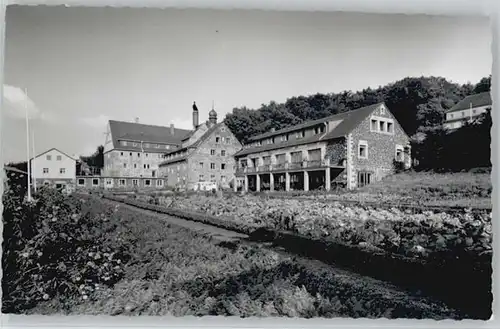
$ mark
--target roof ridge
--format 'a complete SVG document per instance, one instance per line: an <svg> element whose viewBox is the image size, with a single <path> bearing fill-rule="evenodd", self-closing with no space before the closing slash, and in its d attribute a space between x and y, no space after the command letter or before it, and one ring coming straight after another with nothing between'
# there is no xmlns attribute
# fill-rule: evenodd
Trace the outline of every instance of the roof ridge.
<svg viewBox="0 0 500 329"><path fill-rule="evenodd" d="M133 122L118 120L113 120L111 119L107 122L111 123L112 122L129 124L136 125L141 125L146 126L164 128L169 129L172 127L164 125L160 125L141 123ZM174 129L180 130L191 131L192 131L192 129L178 128L174 125Z"/></svg>
<svg viewBox="0 0 500 329"><path fill-rule="evenodd" d="M295 127L299 127L300 125L304 125L313 124L317 120L319 124L323 121L328 121L332 119L337 116L346 115L348 116L354 112L365 110L369 107L374 107L379 106L383 104L385 105L384 101L377 103L346 111L328 115L322 118L311 120L305 121L301 123L291 126L286 127L272 132L266 132L250 137L249 140L253 140L263 138L263 137L257 138L260 136L269 136L278 135L283 132L287 130L293 131ZM299 129L301 128L296 128Z"/></svg>

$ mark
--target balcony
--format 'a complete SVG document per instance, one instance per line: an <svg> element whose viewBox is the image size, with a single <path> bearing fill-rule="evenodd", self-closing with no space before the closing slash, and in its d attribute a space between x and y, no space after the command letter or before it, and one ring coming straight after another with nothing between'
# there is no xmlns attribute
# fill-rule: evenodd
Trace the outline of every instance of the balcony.
<svg viewBox="0 0 500 329"><path fill-rule="evenodd" d="M323 160L319 160L305 161L289 163L290 162L271 164L267 164L256 167L252 167L238 168L235 170L237 175L245 174L249 174L269 172L289 170L296 170L315 169L326 168L331 167L330 162L327 158ZM340 167L338 166L332 166L335 167Z"/></svg>

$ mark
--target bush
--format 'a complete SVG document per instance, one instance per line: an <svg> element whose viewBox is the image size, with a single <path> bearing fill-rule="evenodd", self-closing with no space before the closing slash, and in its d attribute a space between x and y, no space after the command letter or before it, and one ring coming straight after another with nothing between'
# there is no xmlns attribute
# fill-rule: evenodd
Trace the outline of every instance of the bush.
<svg viewBox="0 0 500 329"><path fill-rule="evenodd" d="M96 204L72 196L68 197L55 189L41 188L31 203L10 192L6 193L3 198L4 206L3 220L4 226L2 267L3 265L3 278L2 282L3 296L2 312L7 313L18 313L30 308L42 301L57 298L61 300L75 301L75 297L87 300L91 293L100 287L111 286L123 276L122 267L129 257L125 249L112 247L114 242L108 240L107 233L115 229L115 225L110 222L112 211L100 211Z"/></svg>

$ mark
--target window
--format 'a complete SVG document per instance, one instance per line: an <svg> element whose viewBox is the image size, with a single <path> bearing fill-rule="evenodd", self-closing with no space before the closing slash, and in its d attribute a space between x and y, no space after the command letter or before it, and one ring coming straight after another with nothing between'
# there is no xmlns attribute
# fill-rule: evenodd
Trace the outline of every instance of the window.
<svg viewBox="0 0 500 329"><path fill-rule="evenodd" d="M476 109L473 109L472 112L474 114L476 114Z"/></svg>
<svg viewBox="0 0 500 329"><path fill-rule="evenodd" d="M215 155L215 150L213 149L210 150L210 155Z"/></svg>
<svg viewBox="0 0 500 329"><path fill-rule="evenodd" d="M210 165L210 169L216 169L215 163L211 163Z"/></svg>
<svg viewBox="0 0 500 329"><path fill-rule="evenodd" d="M221 132L225 132L226 131L225 127L222 127L220 128Z"/></svg>
<svg viewBox="0 0 500 329"><path fill-rule="evenodd" d="M125 154L122 152L120 152L120 156L123 156Z"/></svg>
<svg viewBox="0 0 500 329"><path fill-rule="evenodd" d="M453 119L454 115L453 114L449 114L449 119Z"/></svg>
<svg viewBox="0 0 500 329"><path fill-rule="evenodd" d="M284 142L288 140L288 135L282 135L281 137L281 141Z"/></svg>
<svg viewBox="0 0 500 329"><path fill-rule="evenodd" d="M402 162L403 160L403 147L400 145L396 145L395 158L396 161Z"/></svg>
<svg viewBox="0 0 500 329"><path fill-rule="evenodd" d="M319 134L324 132L325 130L325 126L321 125L322 126L315 127L314 132L315 134Z"/></svg>
<svg viewBox="0 0 500 329"><path fill-rule="evenodd" d="M125 186L125 179L120 179L119 182L120 187L121 186Z"/></svg>
<svg viewBox="0 0 500 329"><path fill-rule="evenodd" d="M379 121L379 131L384 132L385 130L385 122L383 121Z"/></svg>
<svg viewBox="0 0 500 329"><path fill-rule="evenodd" d="M387 132L389 133L393 133L393 123L391 122L387 122Z"/></svg>
<svg viewBox="0 0 500 329"><path fill-rule="evenodd" d="M363 159L367 159L368 157L368 145L366 141L359 141L358 146L358 158Z"/></svg>
<svg viewBox="0 0 500 329"><path fill-rule="evenodd" d="M150 164L147 164L147 169L150 169Z"/></svg>
<svg viewBox="0 0 500 329"><path fill-rule="evenodd" d="M123 146L127 146L127 142L125 141L120 141L120 144Z"/></svg>
<svg viewBox="0 0 500 329"><path fill-rule="evenodd" d="M216 143L220 143L220 137L218 136L216 136L215 141Z"/></svg>
<svg viewBox="0 0 500 329"><path fill-rule="evenodd" d="M132 156L132 152L131 151L129 155Z"/></svg>
<svg viewBox="0 0 500 329"><path fill-rule="evenodd" d="M137 164L134 163L134 168L137 168Z"/></svg>
<svg viewBox="0 0 500 329"><path fill-rule="evenodd" d="M99 185L99 179L95 178L93 179L92 180L92 185L95 186Z"/></svg>
<svg viewBox="0 0 500 329"><path fill-rule="evenodd" d="M111 179L107 179L106 181L106 185L112 185L112 180Z"/></svg>
<svg viewBox="0 0 500 329"><path fill-rule="evenodd" d="M163 180L159 179L160 180L157 180L156 184L157 182L157 186L163 186Z"/></svg>
<svg viewBox="0 0 500 329"><path fill-rule="evenodd" d="M296 133L296 138L299 139L304 137L305 135L305 131L303 130L301 131Z"/></svg>
<svg viewBox="0 0 500 329"><path fill-rule="evenodd" d="M241 159L240 162L240 167L243 168L247 167L247 159Z"/></svg>
<svg viewBox="0 0 500 329"><path fill-rule="evenodd" d="M225 150L221 150L221 156L226 156L226 151Z"/></svg>
<svg viewBox="0 0 500 329"><path fill-rule="evenodd" d="M65 174L65 168L60 168L60 172L59 170L60 174Z"/></svg>
<svg viewBox="0 0 500 329"><path fill-rule="evenodd" d="M148 157L148 153L145 153L145 156Z"/></svg>
<svg viewBox="0 0 500 329"><path fill-rule="evenodd" d="M215 182L216 178L215 175L211 175L211 182Z"/></svg>
<svg viewBox="0 0 500 329"><path fill-rule="evenodd" d="M221 181L224 182L226 182L226 176L222 175L221 177Z"/></svg>
<svg viewBox="0 0 500 329"><path fill-rule="evenodd" d="M147 167L147 165L145 164L143 166L145 170Z"/></svg>
<svg viewBox="0 0 500 329"><path fill-rule="evenodd" d="M46 158L48 161L51 161L51 155L47 155Z"/></svg>
<svg viewBox="0 0 500 329"><path fill-rule="evenodd" d="M62 156L61 155L57 155L56 160L58 161L62 161Z"/></svg>
<svg viewBox="0 0 500 329"><path fill-rule="evenodd" d="M231 138L230 137L226 137L226 144L230 144L231 142Z"/></svg>
<svg viewBox="0 0 500 329"><path fill-rule="evenodd" d="M362 172L358 172L358 187L362 187L371 183L372 177L372 173L368 172L360 171Z"/></svg>
<svg viewBox="0 0 500 329"><path fill-rule="evenodd" d="M49 168L43 168L43 172L44 174L48 174L49 172Z"/></svg>
<svg viewBox="0 0 500 329"><path fill-rule="evenodd" d="M221 170L225 170L226 169L226 165L227 164L223 163L221 165Z"/></svg>
<svg viewBox="0 0 500 329"><path fill-rule="evenodd" d="M204 181L204 175L199 175L199 181Z"/></svg>
<svg viewBox="0 0 500 329"><path fill-rule="evenodd" d="M145 185L147 186L151 186L151 180L147 179L145 181Z"/></svg>
<svg viewBox="0 0 500 329"><path fill-rule="evenodd" d="M126 168L127 168L127 164L125 163L123 163L123 167Z"/></svg>
<svg viewBox="0 0 500 329"><path fill-rule="evenodd" d="M204 167L204 163L202 162L199 163L199 168L203 168Z"/></svg>
<svg viewBox="0 0 500 329"><path fill-rule="evenodd" d="M140 157L140 153L137 153L137 157Z"/></svg>
<svg viewBox="0 0 500 329"><path fill-rule="evenodd" d="M78 178L78 186L85 186L85 179L80 178L79 180Z"/></svg>
<svg viewBox="0 0 500 329"><path fill-rule="evenodd" d="M377 131L378 129L377 120L373 119L371 119L371 131Z"/></svg>
<svg viewBox="0 0 500 329"><path fill-rule="evenodd" d="M132 180L133 186L137 186L138 184L138 180L136 179L134 179Z"/></svg>

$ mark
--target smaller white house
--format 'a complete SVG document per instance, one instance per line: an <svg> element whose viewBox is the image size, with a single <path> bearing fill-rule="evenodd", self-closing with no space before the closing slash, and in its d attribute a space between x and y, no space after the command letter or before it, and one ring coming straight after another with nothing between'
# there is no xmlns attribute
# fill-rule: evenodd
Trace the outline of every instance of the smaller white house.
<svg viewBox="0 0 500 329"><path fill-rule="evenodd" d="M55 148L52 148L30 159L30 165L31 179L34 184L35 180L37 186L49 186L68 191L73 191L75 187L76 177L76 159Z"/></svg>
<svg viewBox="0 0 500 329"><path fill-rule="evenodd" d="M490 92L483 92L477 94L471 95L466 97L446 112L444 127L449 130L454 130L459 128L463 126L466 121L472 122L473 120L478 118L490 108L491 110L492 101Z"/></svg>

